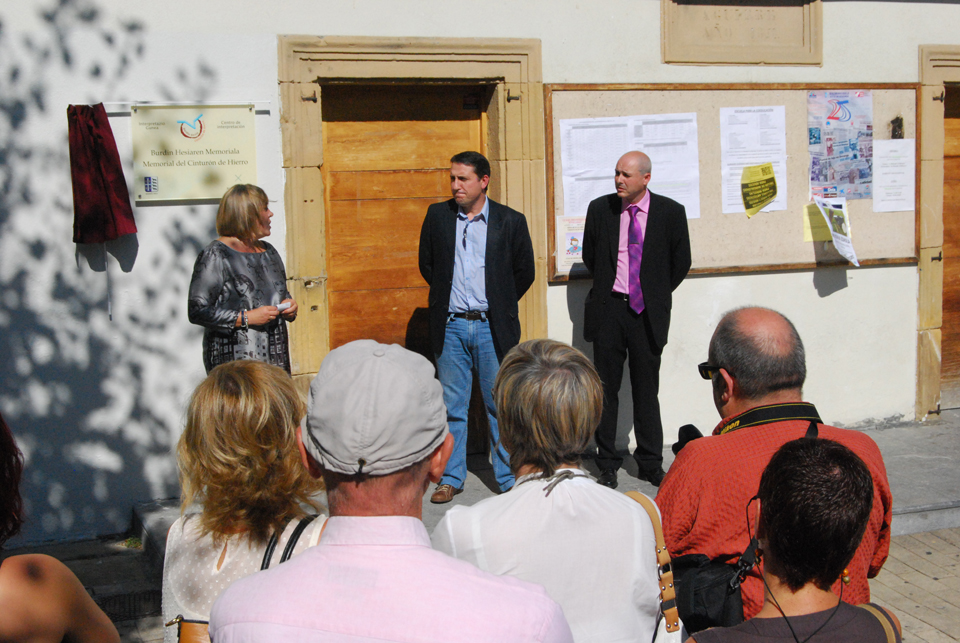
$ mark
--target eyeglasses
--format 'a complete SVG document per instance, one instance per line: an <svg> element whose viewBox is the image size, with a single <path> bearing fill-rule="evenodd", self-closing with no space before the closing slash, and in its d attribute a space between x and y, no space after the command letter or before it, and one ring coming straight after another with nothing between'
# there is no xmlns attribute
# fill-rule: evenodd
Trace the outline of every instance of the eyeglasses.
<svg viewBox="0 0 960 643"><path fill-rule="evenodd" d="M703 362L698 365L698 370L701 377L706 380L711 380L713 376L719 372L720 367L713 365L708 362Z"/></svg>

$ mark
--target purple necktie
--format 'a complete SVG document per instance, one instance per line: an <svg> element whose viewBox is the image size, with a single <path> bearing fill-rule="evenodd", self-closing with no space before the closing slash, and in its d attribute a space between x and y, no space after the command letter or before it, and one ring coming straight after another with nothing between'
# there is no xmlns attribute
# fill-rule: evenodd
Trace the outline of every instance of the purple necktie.
<svg viewBox="0 0 960 643"><path fill-rule="evenodd" d="M644 309L644 300L640 280L640 268L642 256L643 238L643 232L639 216L640 210L637 205L631 204L627 209L630 215L628 235L629 277L629 306L639 315Z"/></svg>

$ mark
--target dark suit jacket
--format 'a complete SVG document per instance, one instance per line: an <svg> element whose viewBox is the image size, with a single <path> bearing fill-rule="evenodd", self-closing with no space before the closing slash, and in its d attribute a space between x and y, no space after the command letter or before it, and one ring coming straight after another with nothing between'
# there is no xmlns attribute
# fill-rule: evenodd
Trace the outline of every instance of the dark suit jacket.
<svg viewBox="0 0 960 643"><path fill-rule="evenodd" d="M640 277L645 306L657 345L662 348L667 342L672 302L672 293L685 277L691 265L691 255L688 229L684 207L675 201L651 192L647 224L644 238ZM621 198L614 193L593 200L588 207L584 233L582 255L584 263L593 275L594 283L585 303L584 338L592 343L595 339L598 323L612 299L609 295L615 282L619 244Z"/></svg>
<svg viewBox="0 0 960 643"><path fill-rule="evenodd" d="M532 245L525 218L521 213L490 200L485 257L485 285L488 304L488 318L498 359L502 361L504 355L519 342L521 331L518 315L518 302L535 280L535 265ZM421 231L419 250L419 268L424 279L430 286L429 301L430 335L433 352L437 355L442 353L454 268L458 204L451 200L429 206Z"/></svg>

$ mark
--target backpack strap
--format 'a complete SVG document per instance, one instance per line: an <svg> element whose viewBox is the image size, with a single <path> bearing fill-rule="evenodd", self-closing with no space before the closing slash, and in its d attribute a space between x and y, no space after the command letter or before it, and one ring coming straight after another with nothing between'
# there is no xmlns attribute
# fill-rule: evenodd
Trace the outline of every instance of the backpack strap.
<svg viewBox="0 0 960 643"><path fill-rule="evenodd" d="M660 606L661 612L666 620L666 630L671 633L679 631L680 627L674 584L674 576L671 566L671 559L665 544L659 513L653 501L646 496L636 491L630 491L625 494L643 507L651 521L655 532L660 592Z"/></svg>
<svg viewBox="0 0 960 643"><path fill-rule="evenodd" d="M897 639L893 626L888 616L879 609L873 605L868 603L858 605L858 606L868 611L879 621L883 628L886 635L886 639L887 643L896 643Z"/></svg>
<svg viewBox="0 0 960 643"><path fill-rule="evenodd" d="M808 427L807 431L804 437L807 438L818 438L818 426L816 421L811 420Z"/></svg>

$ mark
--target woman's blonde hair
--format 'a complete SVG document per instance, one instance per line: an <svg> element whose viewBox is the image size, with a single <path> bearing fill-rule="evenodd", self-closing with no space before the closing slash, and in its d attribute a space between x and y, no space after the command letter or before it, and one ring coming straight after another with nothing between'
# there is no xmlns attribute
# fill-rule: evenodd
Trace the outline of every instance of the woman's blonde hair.
<svg viewBox="0 0 960 643"><path fill-rule="evenodd" d="M260 544L291 518L303 514L301 503L319 508L311 496L322 489L322 482L311 477L302 463L296 440L296 430L307 409L290 376L282 368L251 360L237 360L217 366L196 389L189 404L185 429L178 442L178 460L182 493L182 511L195 502L202 502L201 529L203 534L212 534L216 543L234 533L243 533Z"/></svg>
<svg viewBox="0 0 960 643"><path fill-rule="evenodd" d="M545 339L523 342L508 353L500 367L494 386L494 394L501 439L510 456L511 468L516 474L523 465L533 465L546 476L551 476L561 464L579 464L581 456L600 421L603 397L602 384L595 368L588 358L578 350L561 342Z"/></svg>
<svg viewBox="0 0 960 643"><path fill-rule="evenodd" d="M238 184L229 188L221 199L216 218L216 228L219 236L232 236L248 243L254 242L259 238L260 222L260 215L268 206L267 194L259 187L249 184Z"/></svg>

